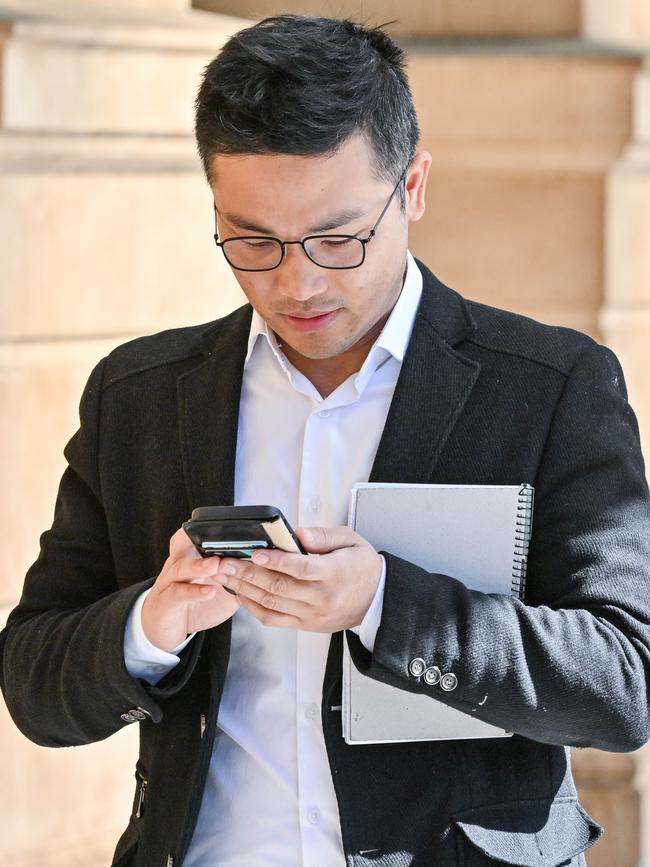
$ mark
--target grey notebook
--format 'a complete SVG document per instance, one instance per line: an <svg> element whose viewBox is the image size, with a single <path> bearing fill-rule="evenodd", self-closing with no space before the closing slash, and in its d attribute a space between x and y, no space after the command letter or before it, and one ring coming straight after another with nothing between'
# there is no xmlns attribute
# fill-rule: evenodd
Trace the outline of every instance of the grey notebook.
<svg viewBox="0 0 650 867"><path fill-rule="evenodd" d="M523 596L533 511L533 488L526 484L510 486L411 485L363 483L352 489L348 524L377 549L392 553L432 572L449 575L460 580L469 588L489 593ZM362 675L352 663L347 645L344 641L342 714L344 739L350 744L467 738L505 737L511 734L425 695L415 694L385 684Z"/></svg>

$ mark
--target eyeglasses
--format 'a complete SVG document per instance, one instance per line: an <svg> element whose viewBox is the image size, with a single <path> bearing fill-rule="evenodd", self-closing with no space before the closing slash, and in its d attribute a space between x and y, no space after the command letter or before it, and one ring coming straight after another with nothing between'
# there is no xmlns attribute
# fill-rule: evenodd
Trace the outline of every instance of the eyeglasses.
<svg viewBox="0 0 650 867"><path fill-rule="evenodd" d="M351 269L360 267L365 260L367 245L375 235L378 227L389 207L407 171L405 168L378 218L366 238L341 234L324 234L307 236L301 240L287 241L268 236L238 236L219 241L218 233L214 234L215 243L222 251L227 261L233 269L244 271L265 271L272 270L280 266L286 254L286 247L291 244L299 244L308 258L317 266L329 269Z"/></svg>

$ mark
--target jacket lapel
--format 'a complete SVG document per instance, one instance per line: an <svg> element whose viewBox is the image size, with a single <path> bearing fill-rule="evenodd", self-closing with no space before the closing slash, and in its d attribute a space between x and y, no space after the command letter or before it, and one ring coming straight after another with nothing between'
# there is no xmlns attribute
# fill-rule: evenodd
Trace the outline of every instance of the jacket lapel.
<svg viewBox="0 0 650 867"><path fill-rule="evenodd" d="M472 334L476 326L464 301L458 294L440 282L421 262L417 263L423 275L423 292L410 339L370 476L370 481L402 483L427 483L431 477L443 448L470 395L480 371L480 365L460 353L455 347ZM342 633L335 633L331 639L323 686L323 695L326 709L339 704L340 696L334 692L341 680Z"/></svg>
<svg viewBox="0 0 650 867"><path fill-rule="evenodd" d="M460 354L454 347L474 331L475 325L463 298L443 284L422 264L418 263L423 275L423 293L410 340L370 476L370 481L421 483L429 479L445 444L471 392L480 371L480 364Z"/></svg>
<svg viewBox="0 0 650 867"><path fill-rule="evenodd" d="M234 502L234 478L239 406L242 381L252 309L247 304L211 326L201 336L199 341L203 357L201 363L180 377L177 384L182 460L186 488L190 509L200 506L229 505Z"/></svg>

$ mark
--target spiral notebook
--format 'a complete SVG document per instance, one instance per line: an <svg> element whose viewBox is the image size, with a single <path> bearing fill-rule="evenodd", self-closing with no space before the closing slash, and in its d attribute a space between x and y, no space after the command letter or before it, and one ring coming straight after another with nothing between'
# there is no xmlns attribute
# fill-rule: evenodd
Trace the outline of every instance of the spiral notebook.
<svg viewBox="0 0 650 867"><path fill-rule="evenodd" d="M396 555L432 572L453 576L473 590L523 597L533 512L533 488L527 484L510 486L420 485L377 483L361 483L352 489L348 524L376 548ZM347 645L344 641L342 713L343 735L348 744L450 739L503 737L512 734L433 698L435 686L431 688L432 696L413 693L387 685L361 674L352 662Z"/></svg>

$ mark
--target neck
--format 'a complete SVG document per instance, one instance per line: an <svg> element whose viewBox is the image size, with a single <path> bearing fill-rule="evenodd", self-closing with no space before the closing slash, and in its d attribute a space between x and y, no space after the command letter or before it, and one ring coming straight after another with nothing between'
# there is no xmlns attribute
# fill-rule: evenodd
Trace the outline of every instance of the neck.
<svg viewBox="0 0 650 867"><path fill-rule="evenodd" d="M317 359L309 358L301 355L287 345L282 346L282 350L289 362L307 378L317 389L321 397L325 398L354 373L359 371L385 321L383 320L376 335L367 343L353 347L342 354L333 358Z"/></svg>
<svg viewBox="0 0 650 867"><path fill-rule="evenodd" d="M330 394L342 383L352 375L360 370L371 349L382 330L390 314L389 310L358 342L341 353L328 358L312 358L302 355L287 344L282 345L282 350L288 361L308 379L316 388L321 396L325 398Z"/></svg>

